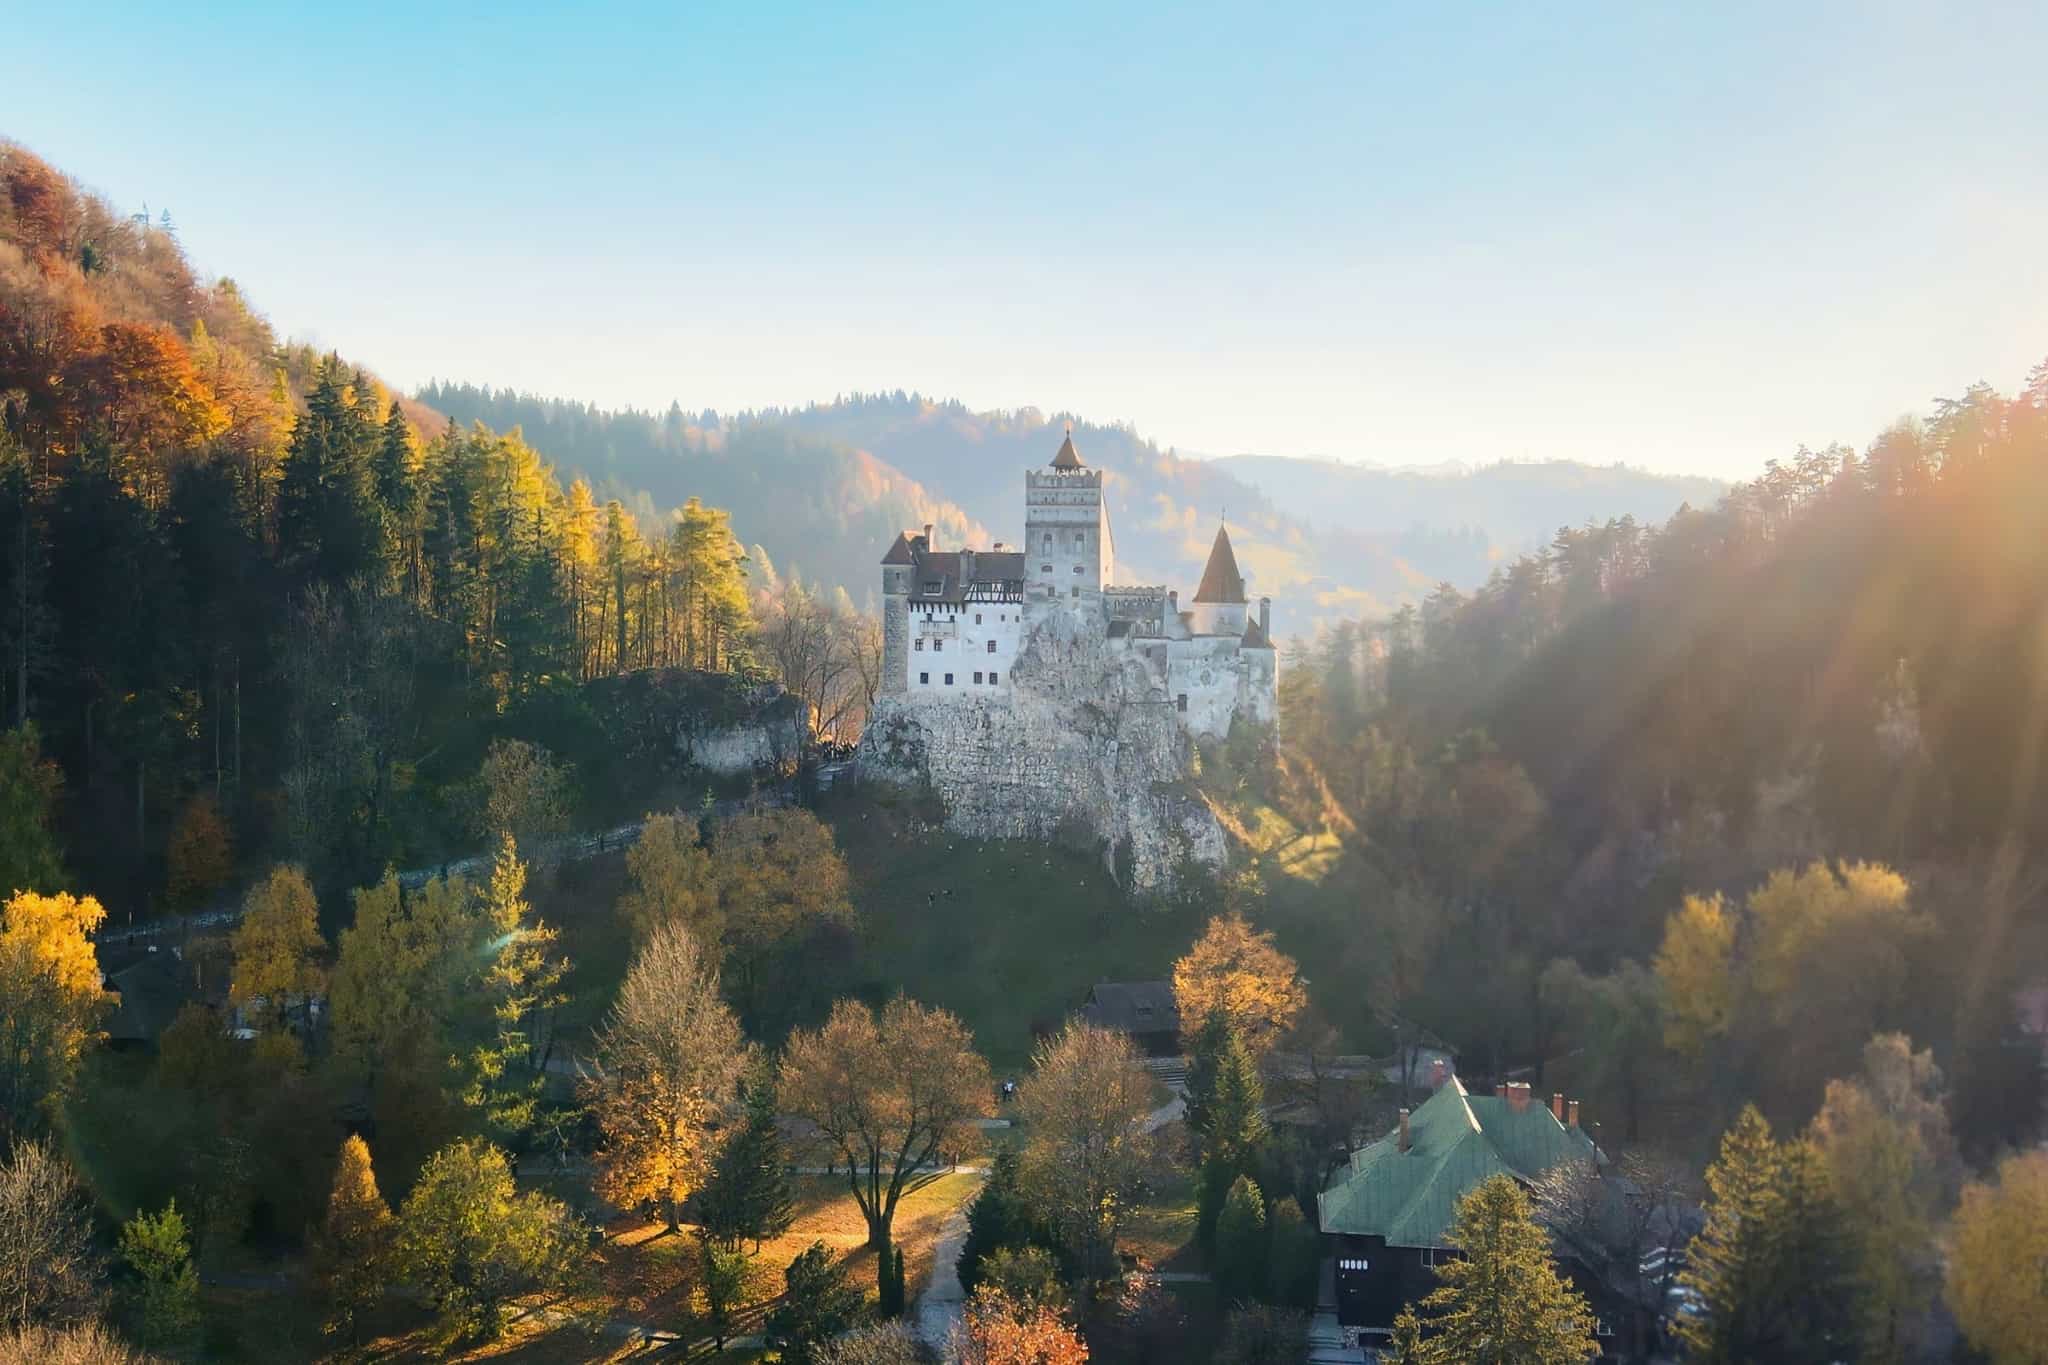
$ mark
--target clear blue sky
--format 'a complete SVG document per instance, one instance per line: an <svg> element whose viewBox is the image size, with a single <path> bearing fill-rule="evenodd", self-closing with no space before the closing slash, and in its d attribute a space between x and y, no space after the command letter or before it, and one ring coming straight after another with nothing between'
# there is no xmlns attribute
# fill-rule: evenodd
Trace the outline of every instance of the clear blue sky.
<svg viewBox="0 0 2048 1365"><path fill-rule="evenodd" d="M514 6L106 3L78 15L16 8L0 88L0 129L125 205L168 207L200 268L234 275L283 331L336 347L406 387L438 376L622 405L740 408L901 386L989 407L1069 408L1198 452L1314 453L1394 462L1570 456L1740 477L1801 441L1865 443L1888 419L1982 377L2009 391L2048 350L2048 7L1839 4L1391 5L776 5Z"/></svg>

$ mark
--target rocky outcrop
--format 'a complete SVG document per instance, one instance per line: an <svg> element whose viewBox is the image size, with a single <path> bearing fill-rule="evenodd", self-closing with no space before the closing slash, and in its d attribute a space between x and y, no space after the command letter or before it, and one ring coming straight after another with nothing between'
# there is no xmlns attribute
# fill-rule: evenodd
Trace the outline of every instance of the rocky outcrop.
<svg viewBox="0 0 2048 1365"><path fill-rule="evenodd" d="M928 785L946 807L948 828L976 838L1046 838L1079 827L1100 839L1108 868L1128 890L1156 891L1173 889L1190 865L1217 869L1226 858L1223 831L1191 783L1192 743L1155 677L1141 660L1118 648L1062 610L1034 622L1009 675L1007 692L935 698L883 697L876 702L856 758L859 780Z"/></svg>
<svg viewBox="0 0 2048 1365"><path fill-rule="evenodd" d="M752 683L733 675L683 670L648 669L590 683L589 696L610 744L626 758L676 770L699 769L725 776L782 774L793 768L801 753L805 730L802 704L776 683Z"/></svg>

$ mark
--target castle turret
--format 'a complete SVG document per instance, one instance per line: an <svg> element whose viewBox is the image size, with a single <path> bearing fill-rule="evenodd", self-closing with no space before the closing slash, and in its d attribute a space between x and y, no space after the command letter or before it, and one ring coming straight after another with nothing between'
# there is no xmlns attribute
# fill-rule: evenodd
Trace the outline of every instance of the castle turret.
<svg viewBox="0 0 2048 1365"><path fill-rule="evenodd" d="M1226 529L1220 525L1193 601L1190 627L1195 634L1242 636L1246 629L1247 605L1244 583Z"/></svg>
<svg viewBox="0 0 2048 1365"><path fill-rule="evenodd" d="M912 541L907 533L900 533L882 561L882 608L884 639L884 657L880 690L885 694L901 694L907 687L910 645L909 602L915 563ZM925 538L928 544L930 529L928 525Z"/></svg>
<svg viewBox="0 0 2048 1365"><path fill-rule="evenodd" d="M1100 472L1086 468L1078 454L1069 428L1061 445L1046 469L1026 472L1026 535L1024 545L1028 601L1042 604L1056 601L1099 612L1102 588L1114 575L1114 548Z"/></svg>

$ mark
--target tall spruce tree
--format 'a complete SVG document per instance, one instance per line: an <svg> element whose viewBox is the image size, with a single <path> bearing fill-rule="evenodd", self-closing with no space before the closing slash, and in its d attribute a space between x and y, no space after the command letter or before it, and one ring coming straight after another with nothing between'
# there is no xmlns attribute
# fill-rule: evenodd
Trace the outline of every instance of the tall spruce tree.
<svg viewBox="0 0 2048 1365"><path fill-rule="evenodd" d="M1220 1008L1214 1008L1204 1019L1192 1043L1186 1083L1186 1124L1198 1137L1207 1137L1219 1063L1230 1036L1228 1014Z"/></svg>
<svg viewBox="0 0 2048 1365"><path fill-rule="evenodd" d="M779 1133L771 1078L763 1074L748 1084L746 1121L719 1152L711 1177L697 1199L698 1221L705 1237L727 1248L749 1240L758 1252L761 1243L785 1233L794 1219L794 1203L787 1158Z"/></svg>
<svg viewBox="0 0 2048 1365"><path fill-rule="evenodd" d="M359 578L381 588L385 582L384 517L377 500L372 458L377 444L377 425L360 404L351 402L337 364L331 359L323 364L304 413L297 419L285 457L278 493L279 553L286 566L302 582L322 582L339 587Z"/></svg>
<svg viewBox="0 0 2048 1365"><path fill-rule="evenodd" d="M1417 1303L1404 1308L1395 1322L1391 1357L1402 1365L1569 1365L1599 1356L1591 1305L1557 1273L1545 1234L1532 1217L1527 1197L1511 1177L1496 1174L1462 1197L1449 1239L1464 1255L1438 1263L1440 1286Z"/></svg>
<svg viewBox="0 0 2048 1365"><path fill-rule="evenodd" d="M1677 1328L1693 1359L1711 1365L1768 1360L1793 1365L1822 1365L1856 1356L1862 1311L1854 1248L1817 1151L1806 1141L1775 1142L1768 1123L1754 1106L1746 1106L1723 1140L1718 1157L1706 1174L1710 1192L1704 1228L1691 1244L1689 1264L1679 1279L1702 1297L1705 1312L1681 1319Z"/></svg>
<svg viewBox="0 0 2048 1365"><path fill-rule="evenodd" d="M524 895L526 872L510 833L502 836L482 904L483 968L476 999L486 1013L471 1024L471 1044L461 1058L464 1104L481 1111L494 1134L516 1154L536 1123L542 1086L541 1058L536 1057L536 1039L542 1035L553 1010L566 999L560 987L569 965L556 951L557 931L535 919Z"/></svg>

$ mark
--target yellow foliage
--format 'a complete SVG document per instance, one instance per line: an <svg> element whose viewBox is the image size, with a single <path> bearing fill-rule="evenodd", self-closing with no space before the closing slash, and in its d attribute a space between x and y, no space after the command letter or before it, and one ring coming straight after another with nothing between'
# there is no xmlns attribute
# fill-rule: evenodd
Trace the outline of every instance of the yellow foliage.
<svg viewBox="0 0 2048 1365"><path fill-rule="evenodd" d="M104 908L93 898L18 892L0 910L0 1034L9 1044L0 1055L0 1132L25 1127L28 1114L59 1099L69 1083L79 1057L94 1034L103 1005L102 976L90 934L104 919Z"/></svg>
<svg viewBox="0 0 2048 1365"><path fill-rule="evenodd" d="M2048 1280L2044 1280L2044 1267L2048 1267L2048 1150L2008 1156L1999 1166L1996 1182L1966 1185L1955 1219L1947 1275L1947 1299L1966 1337L1996 1365L2048 1365Z"/></svg>
<svg viewBox="0 0 2048 1365"><path fill-rule="evenodd" d="M1174 994L1184 1027L1193 1029L1220 1007L1253 1052L1263 1052L1275 1044L1307 1006L1307 996L1295 960L1275 947L1270 932L1255 931L1240 914L1212 918L1202 938L1174 965Z"/></svg>
<svg viewBox="0 0 2048 1365"><path fill-rule="evenodd" d="M1688 1057L1699 1058L1709 1040L1727 1032L1734 993L1731 973L1736 924L1719 894L1707 897L1687 895L1679 911L1670 917L1653 965L1666 994L1665 1044Z"/></svg>
<svg viewBox="0 0 2048 1365"><path fill-rule="evenodd" d="M267 1001L269 1014L276 1016L290 998L310 996L319 989L322 977L317 958L327 947L317 925L317 898L301 868L281 864L247 894L242 918L231 939L235 961L229 999L242 1006L259 999Z"/></svg>
<svg viewBox="0 0 2048 1365"><path fill-rule="evenodd" d="M701 943L717 945L723 941L724 924L710 856L700 844L695 823L673 814L648 815L637 843L627 852L626 861L631 884L619 902L619 910L638 940L646 940L661 924L678 923Z"/></svg>

